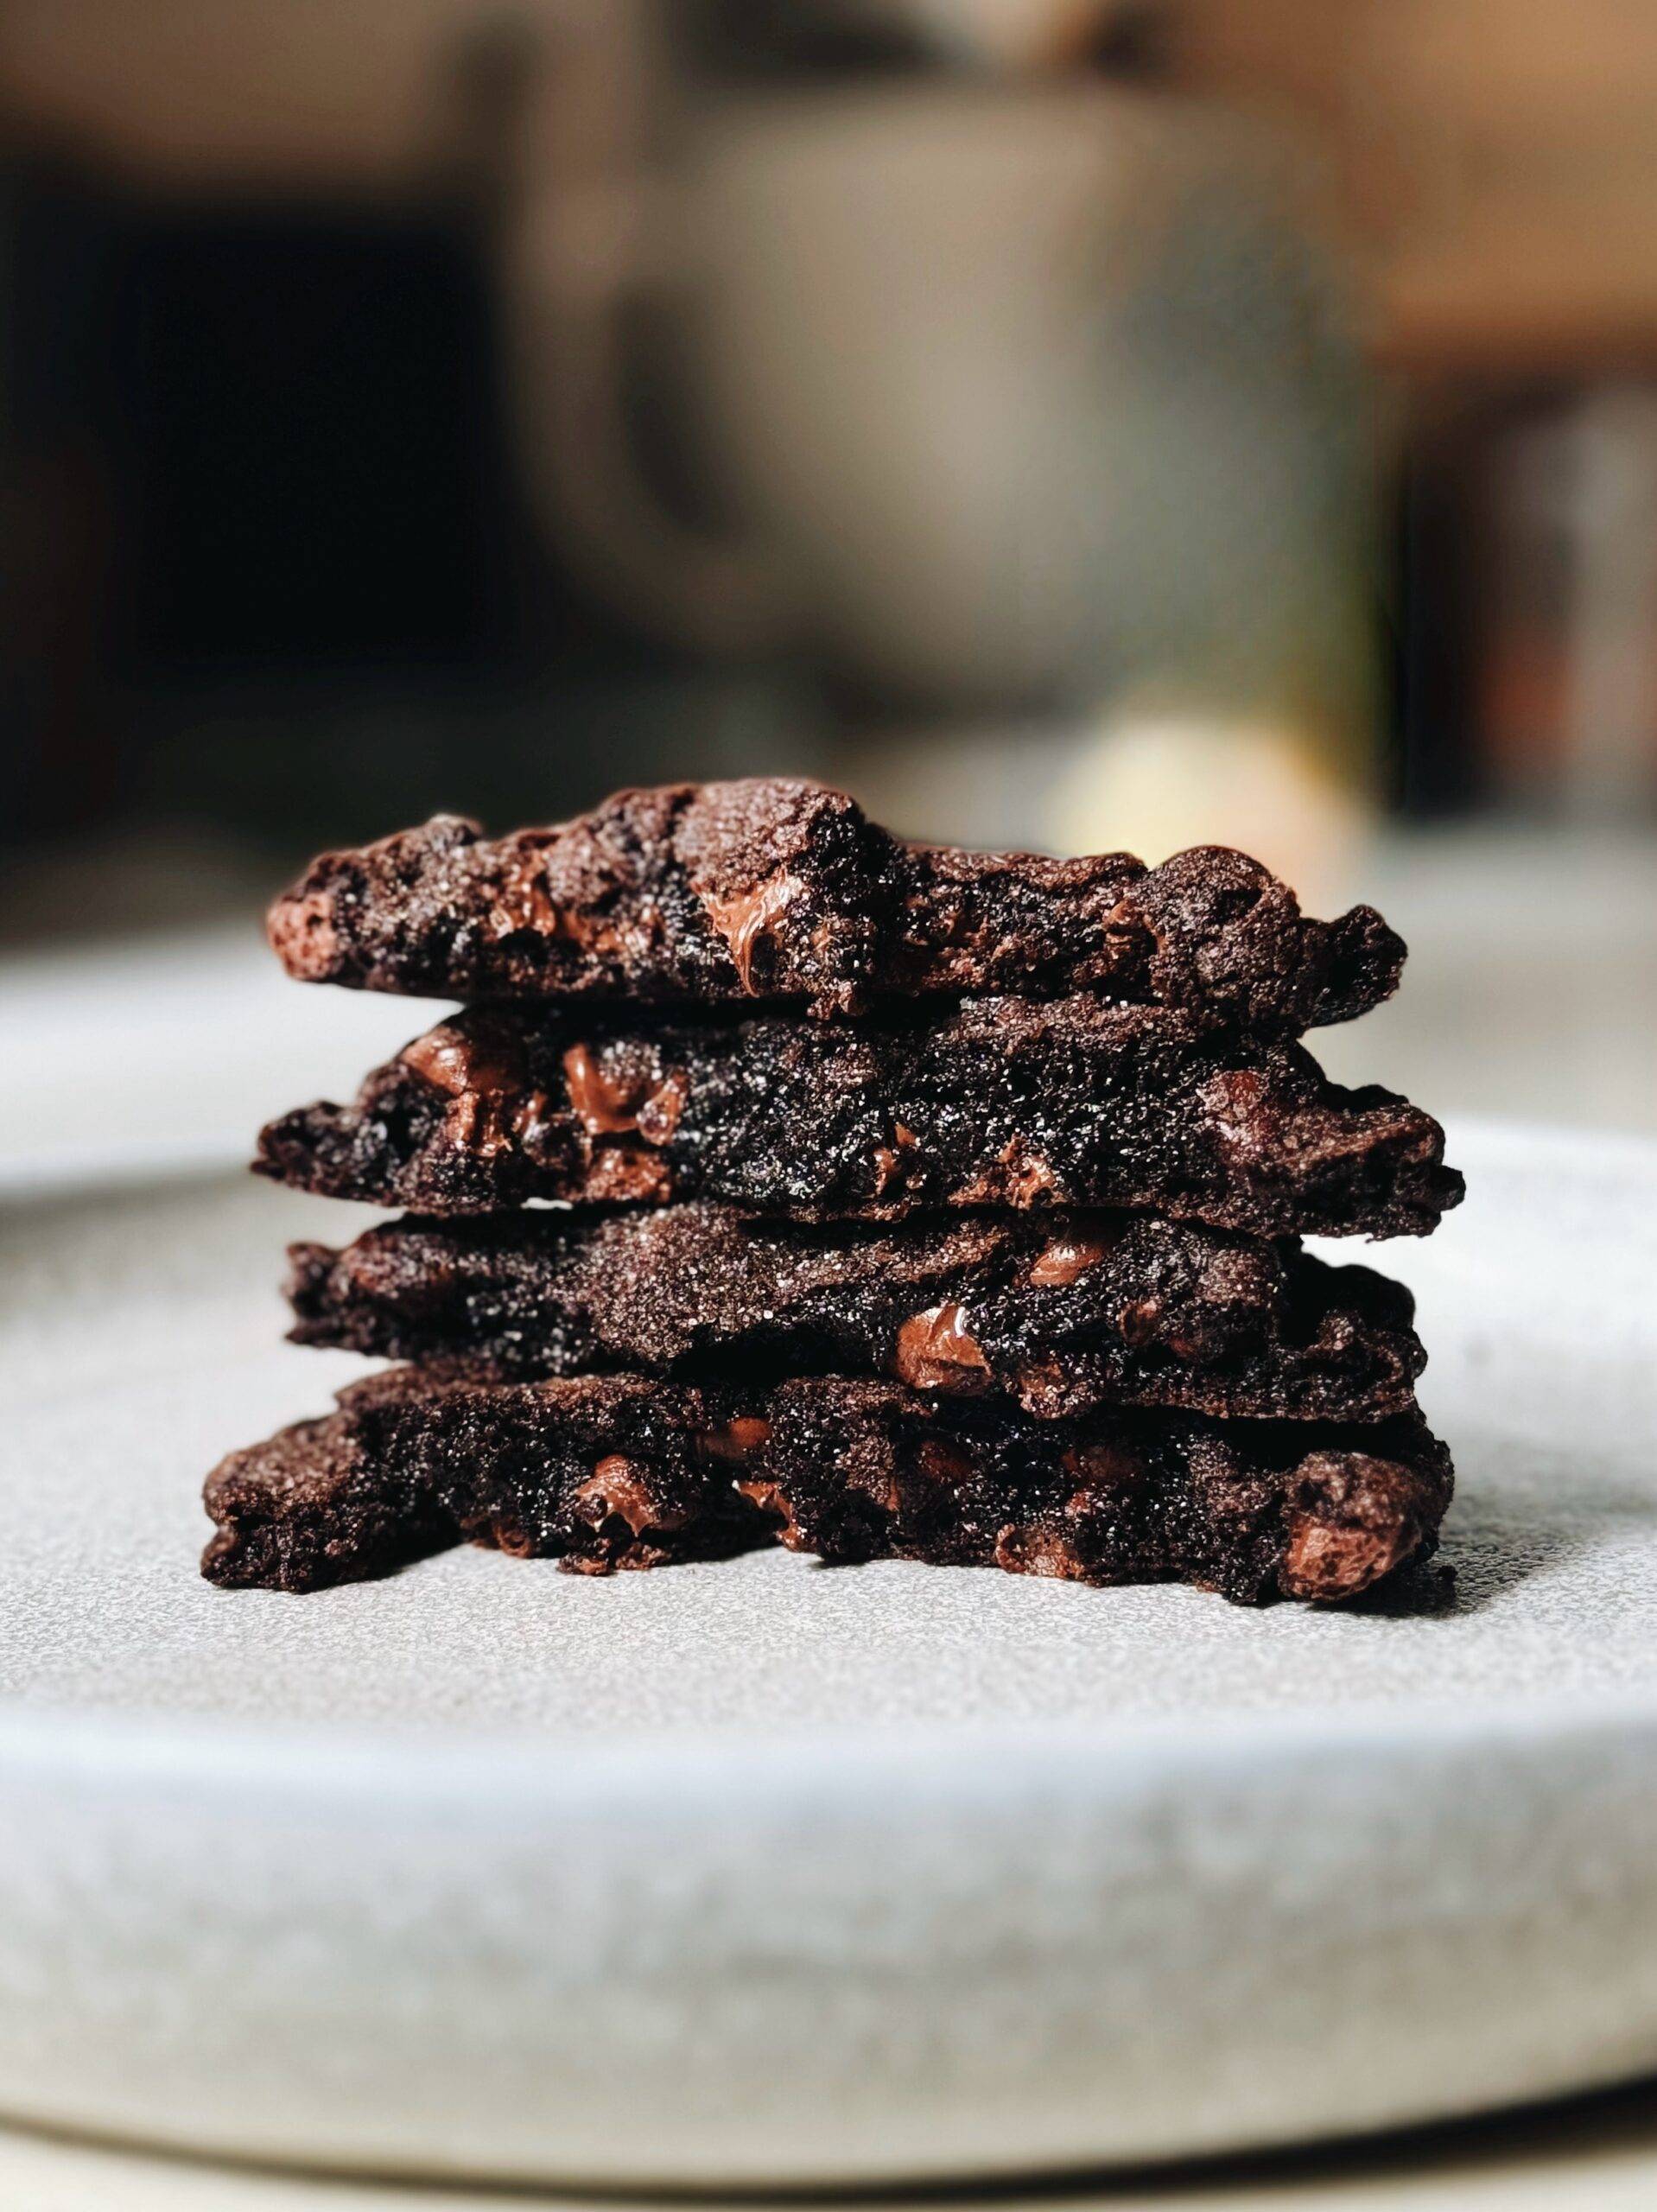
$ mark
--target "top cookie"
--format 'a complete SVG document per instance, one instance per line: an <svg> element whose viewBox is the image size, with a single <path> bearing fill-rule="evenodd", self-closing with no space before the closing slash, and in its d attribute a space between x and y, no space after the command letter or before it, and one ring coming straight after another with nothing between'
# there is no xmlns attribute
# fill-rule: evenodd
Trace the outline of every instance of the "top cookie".
<svg viewBox="0 0 1657 2212"><path fill-rule="evenodd" d="M490 840L474 823L447 816L363 849L321 856L270 912L270 942L294 977L399 994L469 999L622 998L679 1007L759 1000L798 1002L816 1015L847 1014L879 998L1008 993L1038 999L1087 993L1174 1007L1260 1033L1290 1033L1361 1015L1395 988L1406 948L1372 907L1356 906L1332 923L1304 918L1293 893L1258 863L1225 847L1195 848L1151 869L1126 854L1066 860L906 843L871 823L847 795L806 781L755 779L622 791L574 822Z"/></svg>

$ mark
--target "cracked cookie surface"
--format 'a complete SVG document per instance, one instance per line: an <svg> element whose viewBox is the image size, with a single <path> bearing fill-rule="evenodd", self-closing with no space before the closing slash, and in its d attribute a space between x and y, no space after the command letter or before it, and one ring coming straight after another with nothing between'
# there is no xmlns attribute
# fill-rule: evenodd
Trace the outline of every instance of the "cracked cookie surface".
<svg viewBox="0 0 1657 2212"><path fill-rule="evenodd" d="M1290 1033L1361 1015L1394 989L1406 949L1372 907L1360 906L1330 922L1303 916L1292 891L1257 862L1228 847L1194 848L1151 869L1122 854L1066 860L906 842L872 823L847 795L809 782L769 779L624 791L575 821L491 839L473 822L447 816L359 849L321 855L270 911L270 938L291 976L380 991L464 999L619 999L681 1007L777 999L821 1014L853 1013L882 999L962 995L1063 997L1083 992L1181 1008L1208 1021L1269 1033Z"/></svg>

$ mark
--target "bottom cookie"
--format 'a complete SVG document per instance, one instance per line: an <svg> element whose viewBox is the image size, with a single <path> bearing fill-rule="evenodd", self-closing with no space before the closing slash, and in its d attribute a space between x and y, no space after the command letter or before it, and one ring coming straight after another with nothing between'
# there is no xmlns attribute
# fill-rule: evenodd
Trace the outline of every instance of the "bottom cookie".
<svg viewBox="0 0 1657 2212"><path fill-rule="evenodd" d="M594 1573L725 1555L775 1540L834 1562L891 1558L978 1566L1099 1584L1180 1580L1248 1604L1281 1596L1329 1603L1351 1598L1433 1548L1452 1486L1449 1455L1414 1412L1367 1426L1235 1421L1137 1411L1042 1422L998 1400L936 1401L898 1385L836 1378L796 1379L765 1391L674 1386L641 1376L594 1376L507 1384L468 1379L463 1370L401 1367L342 1392L338 1411L228 1456L207 1479L204 1502L218 1528L203 1556L203 1573L219 1585L302 1591L378 1574L447 1544L469 1540Z"/></svg>

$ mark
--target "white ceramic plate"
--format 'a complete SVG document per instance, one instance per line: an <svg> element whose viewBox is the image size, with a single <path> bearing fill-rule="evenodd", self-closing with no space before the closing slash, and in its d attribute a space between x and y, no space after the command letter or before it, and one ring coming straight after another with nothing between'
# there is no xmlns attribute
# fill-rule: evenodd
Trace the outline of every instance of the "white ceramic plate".
<svg viewBox="0 0 1657 2212"><path fill-rule="evenodd" d="M381 1582L301 1599L212 1592L195 1578L200 1473L225 1449L322 1403L354 1363L282 1348L275 1281L284 1238L349 1233L356 1216L233 1178L13 1198L0 1254L0 2113L270 2159L583 2183L781 2183L995 2175L1277 2142L1458 2113L1657 2068L1657 1147L1469 1128L1453 1143L1474 1195L1435 1240L1384 1255L1417 1285L1432 1361L1423 1398L1457 1452L1462 1489L1445 1535L1458 1597L1417 1617L1240 1610L1183 1590L1113 1592L898 1566L830 1572L780 1554L605 1582L466 1550Z"/></svg>

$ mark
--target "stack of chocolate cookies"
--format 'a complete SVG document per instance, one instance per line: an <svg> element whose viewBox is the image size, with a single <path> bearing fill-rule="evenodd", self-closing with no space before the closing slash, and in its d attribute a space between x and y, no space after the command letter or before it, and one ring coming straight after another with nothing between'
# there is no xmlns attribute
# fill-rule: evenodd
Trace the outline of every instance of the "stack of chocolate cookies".
<svg viewBox="0 0 1657 2212"><path fill-rule="evenodd" d="M257 1168L299 1189L409 1210L340 1249L308 1243L291 1250L295 1339L403 1361L347 1389L334 1412L231 1456L207 1481L213 1580L298 1590L376 1573L462 1539L595 1573L721 1555L775 1541L837 1562L898 1557L1108 1583L1178 1578L1241 1600L1348 1599L1432 1549L1451 1491L1450 1460L1413 1402L1423 1357L1406 1291L1363 1267L1331 1268L1300 1249L1301 1234L1425 1234L1462 1193L1434 1121L1387 1090L1336 1087L1295 1039L1370 1008L1394 988L1405 948L1371 908L1317 922L1258 863L1221 848L1187 852L1152 870L1122 855L1069 861L917 846L880 831L845 796L807 783L758 781L625 792L580 821L492 841L455 818L319 861L271 912L272 944L295 977L467 1002L368 1077L353 1104L302 1107L263 1130Z"/></svg>

